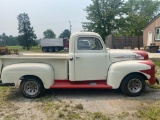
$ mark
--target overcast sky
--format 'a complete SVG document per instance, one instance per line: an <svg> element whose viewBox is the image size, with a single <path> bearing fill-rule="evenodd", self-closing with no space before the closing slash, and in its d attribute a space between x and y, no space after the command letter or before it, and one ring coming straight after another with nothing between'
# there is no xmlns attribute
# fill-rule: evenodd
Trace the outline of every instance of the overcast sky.
<svg viewBox="0 0 160 120"><path fill-rule="evenodd" d="M83 22L87 21L86 18L86 12L82 9L85 9L90 3L91 5L91 0L0 0L0 36L2 33L6 33L6 35L10 35L17 36L18 34L18 23L17 16L21 13L28 13L30 19L31 25L33 27L38 38L42 38L43 36L43 32L47 29L52 29L55 33L57 38L61 32L65 29L69 29L69 21L71 21L72 27L72 32L82 31L82 27L81 22Z"/></svg>

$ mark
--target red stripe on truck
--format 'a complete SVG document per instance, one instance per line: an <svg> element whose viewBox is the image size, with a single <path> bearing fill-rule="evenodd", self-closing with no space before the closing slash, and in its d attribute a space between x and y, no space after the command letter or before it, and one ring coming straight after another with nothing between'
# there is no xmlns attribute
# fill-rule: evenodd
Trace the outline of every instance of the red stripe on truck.
<svg viewBox="0 0 160 120"><path fill-rule="evenodd" d="M139 63L145 64L151 67L151 69L145 70L140 70L140 72L142 72L146 74L150 75L149 83L151 84L155 84L156 82L155 70L155 66L153 62L150 60L146 60L148 61L139 62Z"/></svg>
<svg viewBox="0 0 160 120"><path fill-rule="evenodd" d="M134 51L134 53L138 54L144 57L144 60L148 60L148 56L147 52L143 51Z"/></svg>
<svg viewBox="0 0 160 120"><path fill-rule="evenodd" d="M112 86L110 86L106 84L106 80L102 80L88 81L73 81L75 82L68 80L55 80L55 83L49 88L91 88L96 89L94 88L101 89L112 89Z"/></svg>

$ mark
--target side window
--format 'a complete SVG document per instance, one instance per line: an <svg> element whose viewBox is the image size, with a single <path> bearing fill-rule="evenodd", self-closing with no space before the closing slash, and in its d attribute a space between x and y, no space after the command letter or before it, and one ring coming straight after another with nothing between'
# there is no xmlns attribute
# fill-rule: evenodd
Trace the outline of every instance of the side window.
<svg viewBox="0 0 160 120"><path fill-rule="evenodd" d="M155 40L160 40L160 26L159 28L156 28L155 32L156 30L155 36Z"/></svg>
<svg viewBox="0 0 160 120"><path fill-rule="evenodd" d="M103 47L99 39L92 37L80 37L79 39L78 37L77 46L78 50L102 50L103 48Z"/></svg>

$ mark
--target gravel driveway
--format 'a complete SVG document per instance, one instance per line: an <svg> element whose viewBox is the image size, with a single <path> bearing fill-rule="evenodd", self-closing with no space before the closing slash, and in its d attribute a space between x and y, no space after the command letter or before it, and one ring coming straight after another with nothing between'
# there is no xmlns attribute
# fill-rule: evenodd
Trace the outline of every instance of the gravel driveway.
<svg viewBox="0 0 160 120"><path fill-rule="evenodd" d="M10 93L6 94L6 98L3 98L4 101L1 100L0 114L0 118L3 119L17 119L24 120L33 119L38 120L42 119L44 120L48 119L55 120L78 120L76 119L85 120L91 119L100 120L117 120L121 119L128 120L128 119L133 120L138 119L142 120L145 118L139 118L137 115L137 111L148 105L155 103L156 101L160 101L160 90L152 89L148 87L147 86L145 91L141 96L137 97L128 97L123 95L120 91L116 90L103 90L75 89L61 90L63 89L49 90L46 94L46 95L41 98L37 99L27 99L21 96L18 90L19 89L11 88ZM76 109L75 105L82 105L82 108L80 108Z"/></svg>

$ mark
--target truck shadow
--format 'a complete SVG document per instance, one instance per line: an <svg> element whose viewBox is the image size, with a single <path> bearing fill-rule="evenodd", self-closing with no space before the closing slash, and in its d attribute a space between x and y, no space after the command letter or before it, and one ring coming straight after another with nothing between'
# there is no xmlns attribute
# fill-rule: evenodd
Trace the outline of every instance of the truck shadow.
<svg viewBox="0 0 160 120"><path fill-rule="evenodd" d="M148 100L153 99L153 100L157 99L160 99L160 91L155 89L152 89L147 87L144 92L144 93L139 96L135 97L131 97L127 96L124 95L121 90L118 89L114 90L98 89L54 89L54 90L52 89L47 91L44 97L47 96L55 97L59 99L70 99L74 100L75 99L98 100L98 99L105 100L122 99L127 99L138 100L142 100L146 99L144 100L150 99Z"/></svg>
<svg viewBox="0 0 160 120"><path fill-rule="evenodd" d="M123 99L141 100L149 100L154 99L152 100L159 99L160 99L160 90L152 89L147 87L142 95L141 95L137 97L129 97L124 95L121 91L117 89L118 90L114 90L98 89L54 89L46 90L46 92L41 98L33 99L28 99L23 97L20 92L19 89L12 88L11 91L6 97L7 100L16 101L20 101L18 100L25 102L29 100L33 101L37 101L39 99L45 99L52 98L54 100L66 100L70 99L74 101L74 99L91 100L100 100L98 99L105 100Z"/></svg>

